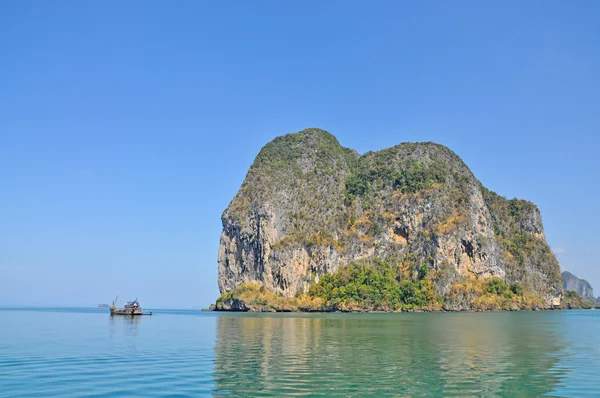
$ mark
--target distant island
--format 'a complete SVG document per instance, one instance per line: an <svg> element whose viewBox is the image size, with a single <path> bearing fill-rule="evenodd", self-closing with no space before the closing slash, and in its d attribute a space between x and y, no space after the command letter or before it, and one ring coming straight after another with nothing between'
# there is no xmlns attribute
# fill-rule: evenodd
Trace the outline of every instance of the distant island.
<svg viewBox="0 0 600 398"><path fill-rule="evenodd" d="M478 181L464 162L450 149L435 143L404 143L391 148L359 155L356 151L342 147L334 136L320 129L308 129L278 137L263 147L255 159L240 189L222 215L223 228L218 255L218 283L221 295L210 309L238 311L447 311L511 310L590 307L592 302L565 290L559 264L546 241L539 209L529 201L505 198L487 189Z"/></svg>
<svg viewBox="0 0 600 398"><path fill-rule="evenodd" d="M567 271L562 273L564 284L564 288L568 295L570 293L575 293L579 296L592 303L596 305L600 304L600 297L595 297L592 286L587 280L583 279L579 279L578 277Z"/></svg>

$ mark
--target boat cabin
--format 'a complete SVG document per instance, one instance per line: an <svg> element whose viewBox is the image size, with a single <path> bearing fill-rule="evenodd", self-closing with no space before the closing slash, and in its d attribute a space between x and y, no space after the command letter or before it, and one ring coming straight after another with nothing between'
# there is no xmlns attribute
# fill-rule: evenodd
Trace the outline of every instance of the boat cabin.
<svg viewBox="0 0 600 398"><path fill-rule="evenodd" d="M137 298L135 300L126 302L123 309L121 309L116 306L117 297L113 302L113 303L110 307L110 315L132 315L130 316L138 315L151 315L151 312L145 313L142 310Z"/></svg>

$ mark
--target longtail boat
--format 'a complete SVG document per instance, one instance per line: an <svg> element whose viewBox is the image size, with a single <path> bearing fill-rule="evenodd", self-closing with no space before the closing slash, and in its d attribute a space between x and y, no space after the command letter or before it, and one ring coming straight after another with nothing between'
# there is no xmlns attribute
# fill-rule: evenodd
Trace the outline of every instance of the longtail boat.
<svg viewBox="0 0 600 398"><path fill-rule="evenodd" d="M152 312L144 312L140 306L137 298L133 301L126 302L123 309L116 307L116 303L118 296L113 301L111 306L109 307L110 311L110 315L124 315L129 316L148 315L152 315Z"/></svg>

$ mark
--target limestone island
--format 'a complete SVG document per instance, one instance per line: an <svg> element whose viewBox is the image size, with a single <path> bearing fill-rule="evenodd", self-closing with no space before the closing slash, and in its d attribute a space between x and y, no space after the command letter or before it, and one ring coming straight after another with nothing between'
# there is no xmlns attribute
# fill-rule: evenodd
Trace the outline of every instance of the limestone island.
<svg viewBox="0 0 600 398"><path fill-rule="evenodd" d="M333 134L312 128L276 138L263 147L252 164L241 187L222 215L223 228L218 255L218 284L221 295L210 309L222 311L469 311L574 308L589 308L593 304L575 293L566 291L559 264L546 241L540 211L532 202L516 199L509 200L483 187L459 156L446 147L432 142L400 144L394 147L361 155L354 150L342 147Z"/></svg>

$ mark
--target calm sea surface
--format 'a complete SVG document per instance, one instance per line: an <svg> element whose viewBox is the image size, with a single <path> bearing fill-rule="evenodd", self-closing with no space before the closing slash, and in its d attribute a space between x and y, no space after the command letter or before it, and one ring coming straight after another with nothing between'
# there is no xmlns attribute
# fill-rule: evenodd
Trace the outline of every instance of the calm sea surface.
<svg viewBox="0 0 600 398"><path fill-rule="evenodd" d="M428 396L499 396L514 397L537 396L600 396L600 311L570 311L494 313L379 314L226 314L189 311L155 311L153 316L136 318L110 317L107 309L26 309L0 308L0 397L149 396L205 396L220 395L243 396Z"/></svg>

